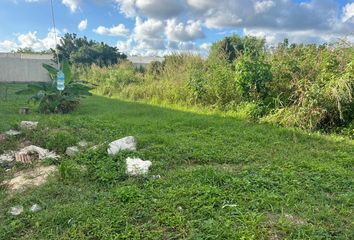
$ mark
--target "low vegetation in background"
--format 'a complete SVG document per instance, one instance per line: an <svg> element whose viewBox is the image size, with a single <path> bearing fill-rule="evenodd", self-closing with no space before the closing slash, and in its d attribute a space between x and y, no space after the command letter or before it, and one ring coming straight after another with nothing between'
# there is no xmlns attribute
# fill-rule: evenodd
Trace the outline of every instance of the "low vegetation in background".
<svg viewBox="0 0 354 240"><path fill-rule="evenodd" d="M56 164L59 170L42 186L29 188L21 192L11 192L4 185L0 185L0 239L199 239L354 239L353 224L354 149L352 140L343 137L324 135L241 120L221 114L205 114L201 111L187 112L140 103L116 100L96 95L82 100L78 108L69 114L43 115L31 110L29 115L18 115L18 108L24 105L30 95L15 95L24 85L13 84L5 85L0 84L0 89L8 87L8 99L0 101L0 133L17 127L22 120L39 121L36 131L25 131L20 135L1 140L0 155L9 150L16 150L25 142L46 148L63 156L54 162L47 160L39 164ZM128 177L125 171L125 157L135 157L152 160L152 167L145 177ZM137 139L137 152L121 152L115 156L108 156L107 151L108 143L131 134ZM99 147L81 153L71 159L64 155L65 149L76 144L83 139ZM19 171L34 166L17 163L9 172L0 167L0 181L11 178ZM244 111L256 114L257 104L244 102L241 106ZM25 210L19 216L12 216L9 212L10 208L19 205ZM32 213L29 208L36 203L42 209ZM137 82L128 86L141 84Z"/></svg>
<svg viewBox="0 0 354 240"><path fill-rule="evenodd" d="M101 86L97 89L97 93L136 100L140 100L202 106L227 111L234 111L241 115L258 121L274 123L289 127L298 127L303 129L341 132L353 136L354 103L353 99L354 81L354 46L344 41L329 45L321 45L289 44L287 40L272 49L265 48L265 40L249 36L241 37L234 35L213 44L207 60L192 54L177 54L166 57L164 63L152 62L143 73L127 63L101 68L96 66L75 72L91 82Z"/></svg>
<svg viewBox="0 0 354 240"><path fill-rule="evenodd" d="M27 88L19 91L18 90L17 94L35 94L28 100L38 104L38 111L41 113L68 113L72 111L77 107L80 102L80 99L86 96L91 96L90 90L93 90L92 85L85 81L73 80L69 63L67 60L62 60L61 68L65 76L64 83L65 88L62 92L57 89L57 77L58 69L52 66L47 64L43 64L43 66L48 72L50 76L51 81L49 82L32 83L27 85Z"/></svg>

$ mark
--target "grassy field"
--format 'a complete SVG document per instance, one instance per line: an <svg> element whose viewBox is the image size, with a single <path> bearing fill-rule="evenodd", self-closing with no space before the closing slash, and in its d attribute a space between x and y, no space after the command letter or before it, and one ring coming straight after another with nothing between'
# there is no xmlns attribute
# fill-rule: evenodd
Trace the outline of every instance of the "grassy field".
<svg viewBox="0 0 354 240"><path fill-rule="evenodd" d="M98 150L85 152L72 159L63 157L59 162L43 162L43 164L58 164L60 171L43 186L31 188L22 193L10 193L4 186L0 188L0 239L354 239L354 141L340 137L306 133L296 130L248 122L217 114L204 114L200 112L189 112L96 96L85 99L75 113L64 115L43 115L33 112L28 116L18 115L18 108L26 104L26 97L11 94L22 85L10 85L8 100L0 100L0 132L16 127L21 120L39 120L39 129L0 144L0 154L6 150L15 148L20 141L29 140L34 144L63 154L66 148L83 139L101 145ZM154 162L148 177L130 178L124 174L124 161L127 156L136 156ZM106 151L108 142L130 135L135 136L138 142L138 152L124 152L114 157L107 156ZM0 168L0 179L8 178L17 171L31 166L16 165L9 173ZM23 205L26 211L17 217L8 213L10 206ZM33 214L27 210L34 203L40 204L42 210ZM81 171L83 164L87 171ZM154 179L152 175L161 175Z"/></svg>

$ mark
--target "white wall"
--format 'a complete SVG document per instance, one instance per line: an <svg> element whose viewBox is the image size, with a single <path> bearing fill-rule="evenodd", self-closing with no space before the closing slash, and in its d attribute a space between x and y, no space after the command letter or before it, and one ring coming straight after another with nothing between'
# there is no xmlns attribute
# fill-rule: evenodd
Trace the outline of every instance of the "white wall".
<svg viewBox="0 0 354 240"><path fill-rule="evenodd" d="M135 67L141 67L139 66L145 67L150 63L154 61L156 61L163 62L164 58L162 57L152 57L134 56L128 56L127 59L133 63Z"/></svg>
<svg viewBox="0 0 354 240"><path fill-rule="evenodd" d="M12 53L0 53L0 82L45 82L50 80L49 76L46 70L42 66L43 63L52 64L51 57L53 56L49 55L22 54Z"/></svg>
<svg viewBox="0 0 354 240"><path fill-rule="evenodd" d="M47 72L42 66L42 63L53 64L52 60L52 55L44 54L30 54L8 53L0 53L0 82L45 82L50 80L49 76ZM148 64L153 61L159 61L161 62L165 59L161 57L151 57L129 56L128 59L137 67L149 65Z"/></svg>

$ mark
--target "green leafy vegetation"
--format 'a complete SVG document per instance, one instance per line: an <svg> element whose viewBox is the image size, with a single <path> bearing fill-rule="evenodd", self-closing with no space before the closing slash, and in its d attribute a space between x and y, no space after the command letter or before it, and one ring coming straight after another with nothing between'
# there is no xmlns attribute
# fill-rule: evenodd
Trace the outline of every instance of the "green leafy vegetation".
<svg viewBox="0 0 354 240"><path fill-rule="evenodd" d="M0 88L8 87L8 99L0 101L0 132L16 127L21 120L39 121L38 129L33 132L24 132L21 136L10 138L0 144L0 154L9 149L14 149L24 139L62 154L65 149L83 139L99 145L98 149L85 151L73 158L63 157L57 162L59 170L46 184L17 193L8 192L5 187L0 187L0 239L353 239L354 159L354 142L348 138L332 135L324 135L241 120L226 113L198 108L185 111L140 103L124 101L98 96L83 99L81 104L70 114L42 115L33 111L28 115L18 115L18 108L24 105L28 96L13 94L24 86L0 84ZM150 173L145 177L132 178L125 175L125 157L138 157L151 160L153 164ZM113 157L107 155L107 146L109 142L128 135L136 136L138 144L138 152L123 152ZM0 180L10 178L17 170L33 167L17 164L10 173L0 168ZM18 216L9 215L9 209L16 205L24 206L24 212ZM257 103L243 103L241 108L248 112L257 112ZM42 210L33 213L28 210L35 203L40 205ZM185 74L182 70L196 65L181 67L175 79ZM139 86L136 82L127 86Z"/></svg>
<svg viewBox="0 0 354 240"><path fill-rule="evenodd" d="M121 60L127 59L125 54L120 53L116 47L112 47L102 42L100 43L93 40L89 40L85 37L77 37L77 35L73 33L67 33L60 39L60 43L56 47L56 49L51 49L55 59L57 60L59 56L60 61L67 59L72 63L83 65L90 65L95 64L102 67L107 66L113 64L117 64Z"/></svg>
<svg viewBox="0 0 354 240"><path fill-rule="evenodd" d="M65 76L64 82L65 88L62 92L57 89L57 82L56 78L59 70L52 66L47 64L43 64L43 66L48 72L51 78L51 82L47 82L33 83L27 85L27 89L21 90L16 93L19 94L35 94L29 100L39 104L38 108L39 112L44 113L67 113L73 111L78 105L82 97L91 95L90 91L93 88L87 82L83 81L73 80L72 78L70 66L68 60L62 60L61 68Z"/></svg>
<svg viewBox="0 0 354 240"><path fill-rule="evenodd" d="M249 36L241 37L234 35L213 44L208 59L203 59L198 56L186 54L166 56L163 63L152 62L143 73L126 64L100 68L94 66L83 71L76 71L81 77L101 86L95 92L105 95L157 103L164 103L188 106L199 106L226 111L238 112L242 116L258 121L278 124L288 127L296 127L309 130L329 132L337 132L353 136L354 103L353 99L354 83L354 49L352 44L343 41L330 45L319 45L289 44L287 40L272 49L266 48L264 40Z"/></svg>

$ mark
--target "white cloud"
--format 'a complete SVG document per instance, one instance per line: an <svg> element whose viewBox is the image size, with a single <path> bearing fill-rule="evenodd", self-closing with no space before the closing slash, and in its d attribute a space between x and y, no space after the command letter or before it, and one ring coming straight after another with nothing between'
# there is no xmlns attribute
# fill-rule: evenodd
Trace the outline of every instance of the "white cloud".
<svg viewBox="0 0 354 240"><path fill-rule="evenodd" d="M343 12L342 21L344 22L348 22L346 21L351 20L354 24L354 1L353 3L349 3L344 6L343 8Z"/></svg>
<svg viewBox="0 0 354 240"><path fill-rule="evenodd" d="M86 30L86 29L88 25L88 21L89 20L85 19L83 20L79 23L78 28L81 32L82 31Z"/></svg>
<svg viewBox="0 0 354 240"><path fill-rule="evenodd" d="M276 5L276 3L274 1L270 0L266 0L262 1L259 1L255 2L254 8L255 8L256 13L262 13L267 11Z"/></svg>
<svg viewBox="0 0 354 240"><path fill-rule="evenodd" d="M136 20L134 32L135 38L139 40L150 39L159 39L163 36L164 24L162 21L154 19L148 19L144 22L141 18L137 17Z"/></svg>
<svg viewBox="0 0 354 240"><path fill-rule="evenodd" d="M38 51L47 49L54 48L56 44L55 39L55 34L54 29L50 29L48 32L47 36L45 38L41 39L37 37L37 33L36 31L32 32L29 32L25 34L20 34L17 39L19 43L18 44L19 47L22 48L30 47L31 48ZM56 32L57 36L57 41L59 41L58 31Z"/></svg>
<svg viewBox="0 0 354 240"><path fill-rule="evenodd" d="M18 47L16 43L17 42L9 41L11 40L6 40L1 42L0 43L0 52L11 52L13 50L17 49Z"/></svg>
<svg viewBox="0 0 354 240"><path fill-rule="evenodd" d="M39 38L37 35L37 31L30 32L17 35L17 39L15 40L9 41L11 40L6 40L2 42L0 42L0 51L4 52L8 52L20 48L30 48L36 51L46 50L51 48L55 48L56 44L55 39L55 34L54 29L50 29L47 34L44 38ZM58 42L60 39L58 35L58 31L56 31L57 39Z"/></svg>
<svg viewBox="0 0 354 240"><path fill-rule="evenodd" d="M200 48L205 51L209 51L212 45L212 43L204 43L200 45Z"/></svg>
<svg viewBox="0 0 354 240"><path fill-rule="evenodd" d="M338 40L344 36L339 34L327 33L322 31L314 30L304 30L292 31L288 32L272 30L260 29L248 29L244 28L242 32L246 35L250 35L266 39L268 45L273 46L281 42L286 38L288 38L290 43L306 43L304 44L313 43L317 43L334 42Z"/></svg>
<svg viewBox="0 0 354 240"><path fill-rule="evenodd" d="M191 20L186 23L188 24L178 23L177 23L176 19L172 19L167 21L167 25L165 31L167 38L172 41L180 41L184 42L191 41L201 38L204 38L205 36L202 30L200 21L193 21Z"/></svg>
<svg viewBox="0 0 354 240"><path fill-rule="evenodd" d="M135 6L136 0L116 0L117 3L121 13L126 14L124 15L128 17L132 17L136 16L136 11Z"/></svg>
<svg viewBox="0 0 354 240"><path fill-rule="evenodd" d="M136 8L144 15L151 18L162 19L167 19L173 17L175 17L182 13L184 9L184 0L172 0L174 1L168 0L136 0Z"/></svg>
<svg viewBox="0 0 354 240"><path fill-rule="evenodd" d="M79 6L80 0L62 0L62 3L69 8L71 12L76 12L76 10L77 10Z"/></svg>
<svg viewBox="0 0 354 240"><path fill-rule="evenodd" d="M110 27L112 28L103 27L105 26L100 26L96 29L92 30L96 33L101 35L116 36L124 36L128 35L130 31L126 28L124 24L119 24L115 26Z"/></svg>

